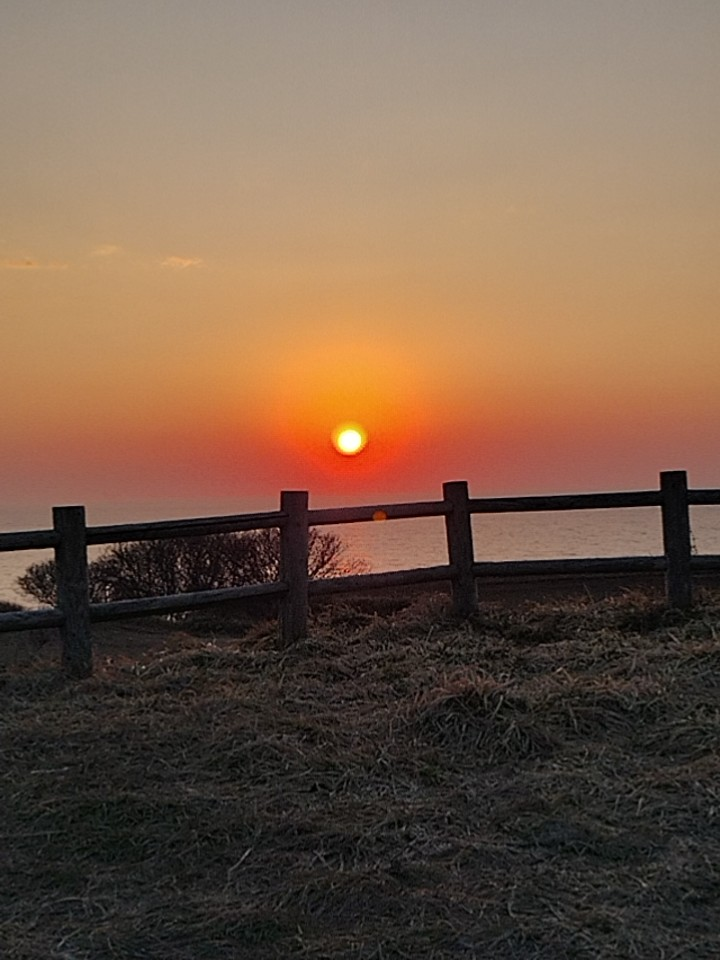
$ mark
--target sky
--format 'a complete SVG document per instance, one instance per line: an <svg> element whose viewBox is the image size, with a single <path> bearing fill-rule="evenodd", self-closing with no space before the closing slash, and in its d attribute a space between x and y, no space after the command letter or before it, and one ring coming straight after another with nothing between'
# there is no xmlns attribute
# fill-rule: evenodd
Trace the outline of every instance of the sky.
<svg viewBox="0 0 720 960"><path fill-rule="evenodd" d="M74 502L151 497L217 496L276 500L280 489L309 489L314 502L372 502L379 496L437 498L445 480L467 479L473 496L653 488L660 470L687 469L692 487L720 486L720 269L720 4L712 0L296 0L0 0L0 316L2 351L0 386L0 494L5 502ZM330 434L345 419L363 424L369 443L357 457L343 457L332 448Z"/></svg>

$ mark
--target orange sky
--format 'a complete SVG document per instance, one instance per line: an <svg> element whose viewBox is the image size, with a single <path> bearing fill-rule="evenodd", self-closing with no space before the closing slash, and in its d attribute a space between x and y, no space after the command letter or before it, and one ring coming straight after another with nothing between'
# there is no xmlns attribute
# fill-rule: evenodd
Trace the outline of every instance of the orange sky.
<svg viewBox="0 0 720 960"><path fill-rule="evenodd" d="M280 487L309 487L316 501L439 494L442 480L467 478L475 494L653 487L659 470L686 468L694 486L720 485L718 225L720 221L719 5L694 0L682 4L578 3L572 0L346 2L311 0L298 5L224 0L107 4L26 2L6 12L0 51L3 143L0 204L0 306L4 371L0 381L1 494L5 502L221 495L276 500ZM341 458L330 446L331 429L346 418L363 423L371 441L357 458Z"/></svg>

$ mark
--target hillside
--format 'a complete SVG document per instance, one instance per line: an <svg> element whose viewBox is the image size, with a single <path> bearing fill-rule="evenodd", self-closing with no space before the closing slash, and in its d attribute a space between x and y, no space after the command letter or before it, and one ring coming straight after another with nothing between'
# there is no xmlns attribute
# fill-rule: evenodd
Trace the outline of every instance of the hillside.
<svg viewBox="0 0 720 960"><path fill-rule="evenodd" d="M615 960L619 958L713 960L720 956L720 714L720 593L708 593L690 616L675 613L640 595L583 602L486 608L471 623L453 624L440 597L339 602L317 613L309 640L286 652L273 648L273 627L261 624L242 637L218 621L195 624L195 633L158 625L114 627L98 645L96 677L68 682L48 658L1 667L6 765L2 785L4 868L0 876L0 951L17 960L227 960L234 958L529 960Z"/></svg>

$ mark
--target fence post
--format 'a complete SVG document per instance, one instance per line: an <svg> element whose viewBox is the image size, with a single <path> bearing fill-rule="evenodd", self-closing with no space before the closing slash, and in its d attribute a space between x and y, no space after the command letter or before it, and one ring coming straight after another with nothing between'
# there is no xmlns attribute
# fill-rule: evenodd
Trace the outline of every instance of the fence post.
<svg viewBox="0 0 720 960"><path fill-rule="evenodd" d="M90 676L92 672L92 653L90 623L85 510L83 506L53 507L53 524L59 540L55 548L55 564L58 607L65 616L61 629L62 643L62 663L65 670L70 676L78 678Z"/></svg>
<svg viewBox="0 0 720 960"><path fill-rule="evenodd" d="M308 612L308 565L309 543L308 512L308 491L282 491L280 509L289 516L280 530L280 579L287 584L288 590L282 600L280 614L280 642L283 648L306 636Z"/></svg>
<svg viewBox="0 0 720 960"><path fill-rule="evenodd" d="M477 590L473 571L474 555L468 487L467 481L451 481L443 484L443 498L451 504L451 509L445 518L449 563L456 568L452 583L453 613L459 617L466 617L477 611Z"/></svg>
<svg viewBox="0 0 720 960"><path fill-rule="evenodd" d="M689 516L687 475L685 471L667 471L660 474L662 500L662 519L664 550L666 562L666 596L668 604L673 608L688 609L692 603L691 554L691 536Z"/></svg>

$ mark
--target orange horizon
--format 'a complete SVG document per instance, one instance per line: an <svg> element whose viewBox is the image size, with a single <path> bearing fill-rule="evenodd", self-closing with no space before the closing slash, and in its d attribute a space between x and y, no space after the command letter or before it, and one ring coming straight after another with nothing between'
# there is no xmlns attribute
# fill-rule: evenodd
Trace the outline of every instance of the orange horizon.
<svg viewBox="0 0 720 960"><path fill-rule="evenodd" d="M413 18L401 17L393 4L239 4L217 0L210 18L199 4L94 4L75 17L60 4L8 4L0 50L8 95L3 106L5 197L0 245L0 310L4 326L0 408L0 503L188 496L273 497L280 488L309 489L314 497L373 501L393 493L434 496L445 479L466 478L478 495L644 488L664 469L686 468L695 484L712 486L720 475L720 408L717 237L720 209L716 93L720 86L720 4L660 4L652 17L639 17L632 4L502 4L459 4L450 18L442 4L419 4ZM344 419L362 423L371 441L357 458L339 458L328 439Z"/></svg>

